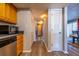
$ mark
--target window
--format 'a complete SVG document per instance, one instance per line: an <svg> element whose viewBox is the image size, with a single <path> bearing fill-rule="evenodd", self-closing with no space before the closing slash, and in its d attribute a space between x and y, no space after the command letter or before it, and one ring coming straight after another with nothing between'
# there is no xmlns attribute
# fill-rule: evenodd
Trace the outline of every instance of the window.
<svg viewBox="0 0 79 59"><path fill-rule="evenodd" d="M78 21L72 23L72 29L73 31L77 31L77 22Z"/></svg>

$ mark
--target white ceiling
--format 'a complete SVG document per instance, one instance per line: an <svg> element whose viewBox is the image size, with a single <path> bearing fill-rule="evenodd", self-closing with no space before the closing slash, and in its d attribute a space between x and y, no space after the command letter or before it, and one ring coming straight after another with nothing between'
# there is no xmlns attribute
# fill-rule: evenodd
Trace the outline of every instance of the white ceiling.
<svg viewBox="0 0 79 59"><path fill-rule="evenodd" d="M64 3L14 3L14 5L18 8L36 8L40 9L45 8L45 9L50 8L62 8L66 5L68 4Z"/></svg>
<svg viewBox="0 0 79 59"><path fill-rule="evenodd" d="M37 17L38 16L45 11L49 9L47 8L62 8L68 5L67 3L14 3L13 6L14 4L16 8L21 9L28 9L32 11L34 17L35 15Z"/></svg>

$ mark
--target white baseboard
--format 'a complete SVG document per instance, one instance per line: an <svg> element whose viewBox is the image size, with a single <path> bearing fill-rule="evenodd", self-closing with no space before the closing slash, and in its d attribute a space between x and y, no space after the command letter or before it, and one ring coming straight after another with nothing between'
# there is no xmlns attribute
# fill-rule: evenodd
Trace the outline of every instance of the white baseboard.
<svg viewBox="0 0 79 59"><path fill-rule="evenodd" d="M63 51L64 54L68 54L68 51Z"/></svg>
<svg viewBox="0 0 79 59"><path fill-rule="evenodd" d="M59 50L54 50L56 51L61 51L65 54L69 54L68 53L67 51ZM48 50L48 52L52 52L53 50Z"/></svg>
<svg viewBox="0 0 79 59"><path fill-rule="evenodd" d="M48 50L48 49L44 41L43 41L47 50Z"/></svg>
<svg viewBox="0 0 79 59"><path fill-rule="evenodd" d="M23 50L23 52L31 52L31 50Z"/></svg>
<svg viewBox="0 0 79 59"><path fill-rule="evenodd" d="M52 50L48 50L48 52L52 52Z"/></svg>

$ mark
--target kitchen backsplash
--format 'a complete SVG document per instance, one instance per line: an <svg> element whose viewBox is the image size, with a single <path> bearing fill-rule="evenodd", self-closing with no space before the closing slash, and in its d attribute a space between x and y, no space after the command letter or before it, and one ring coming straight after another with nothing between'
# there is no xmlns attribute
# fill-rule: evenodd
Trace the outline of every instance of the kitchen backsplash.
<svg viewBox="0 0 79 59"><path fill-rule="evenodd" d="M12 24L2 22L0 22L0 25L14 25ZM13 26L17 26L19 25L15 25Z"/></svg>

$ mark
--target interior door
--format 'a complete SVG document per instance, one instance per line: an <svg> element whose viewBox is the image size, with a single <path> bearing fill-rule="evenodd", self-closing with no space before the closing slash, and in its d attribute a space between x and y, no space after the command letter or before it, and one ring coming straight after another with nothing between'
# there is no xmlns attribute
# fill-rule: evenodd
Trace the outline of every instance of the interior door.
<svg viewBox="0 0 79 59"><path fill-rule="evenodd" d="M51 29L51 49L54 51L61 51L62 49L62 9L53 9L52 8L50 17L51 21L51 27L50 25Z"/></svg>

